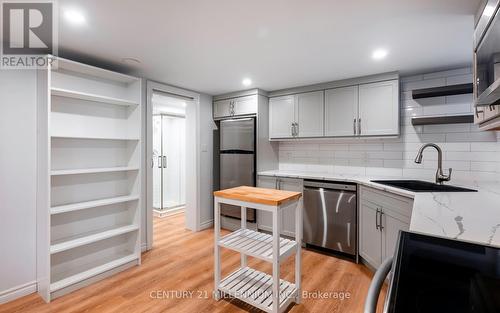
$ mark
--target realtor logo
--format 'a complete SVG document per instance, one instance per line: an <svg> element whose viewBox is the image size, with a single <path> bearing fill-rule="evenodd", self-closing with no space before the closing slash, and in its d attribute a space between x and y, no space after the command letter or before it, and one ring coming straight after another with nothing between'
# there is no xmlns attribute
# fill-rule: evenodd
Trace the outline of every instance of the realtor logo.
<svg viewBox="0 0 500 313"><path fill-rule="evenodd" d="M56 55L57 50L56 39L56 19L54 15L55 9L55 5L54 1L34 1L30 2L10 1L3 1L1 7L2 25L2 54L1 67L6 68L37 68L44 67L49 59L46 55Z"/></svg>

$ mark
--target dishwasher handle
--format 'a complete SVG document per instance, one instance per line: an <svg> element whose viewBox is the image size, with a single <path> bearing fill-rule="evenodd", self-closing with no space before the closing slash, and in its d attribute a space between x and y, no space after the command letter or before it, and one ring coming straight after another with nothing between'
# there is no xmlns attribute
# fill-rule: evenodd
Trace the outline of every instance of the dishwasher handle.
<svg viewBox="0 0 500 313"><path fill-rule="evenodd" d="M304 188L316 189L320 188L327 189L335 190L348 191L354 191L354 193L357 189L356 185L346 184L334 183L324 182L308 181L304 181Z"/></svg>

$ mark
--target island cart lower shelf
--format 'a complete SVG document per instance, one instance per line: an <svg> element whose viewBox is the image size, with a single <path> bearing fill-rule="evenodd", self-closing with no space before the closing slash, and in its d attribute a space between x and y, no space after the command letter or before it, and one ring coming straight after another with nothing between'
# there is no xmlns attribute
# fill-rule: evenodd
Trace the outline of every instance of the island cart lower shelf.
<svg viewBox="0 0 500 313"><path fill-rule="evenodd" d="M302 228L302 193L243 186L214 192L215 259L215 298L219 300L223 294L227 294L266 312L273 313L283 313L292 302L300 303L301 297L301 254ZM241 206L241 229L231 233L221 238L220 231L220 207L222 203ZM271 235L247 229L246 224L246 216L247 208L254 208L272 213L273 231ZM241 256L241 267L221 280L221 266L220 251L221 247L239 252ZM290 208L295 203L295 209L296 231L295 240L280 237L281 229L281 215L284 207ZM293 283L280 279L280 265L283 260L295 254L295 282ZM247 267L247 255L272 263L272 275Z"/></svg>
<svg viewBox="0 0 500 313"><path fill-rule="evenodd" d="M222 280L219 286L219 290L243 301L266 312L272 312L273 306L272 288L273 284L273 277L267 274L251 268L247 267L245 268L241 268L232 273ZM280 282L280 302L279 307L286 308L297 296L297 290L294 284L281 279Z"/></svg>

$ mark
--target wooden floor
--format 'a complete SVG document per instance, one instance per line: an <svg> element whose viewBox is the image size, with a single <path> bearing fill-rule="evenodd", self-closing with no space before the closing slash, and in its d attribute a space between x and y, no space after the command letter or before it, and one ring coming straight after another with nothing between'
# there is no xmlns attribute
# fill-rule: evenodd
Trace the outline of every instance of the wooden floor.
<svg viewBox="0 0 500 313"><path fill-rule="evenodd" d="M142 254L142 265L134 267L107 279L59 298L47 305L36 293L0 306L0 312L34 312L38 313L49 312L184 312L188 313L215 312L260 312L235 299L216 301L211 298L213 287L213 230L194 233L184 229L184 214L179 214L162 219L154 218L154 249ZM372 275L363 265L357 265L351 262L303 249L303 291L315 295L326 295L326 299L304 299L303 304L292 306L288 312L339 312L354 313L363 311L364 300ZM237 268L240 260L239 254L223 249L222 255L224 275ZM292 257L281 266L282 276L293 281L294 265ZM248 265L270 273L271 269L270 264L252 259ZM334 299L340 293L348 294L350 298Z"/></svg>

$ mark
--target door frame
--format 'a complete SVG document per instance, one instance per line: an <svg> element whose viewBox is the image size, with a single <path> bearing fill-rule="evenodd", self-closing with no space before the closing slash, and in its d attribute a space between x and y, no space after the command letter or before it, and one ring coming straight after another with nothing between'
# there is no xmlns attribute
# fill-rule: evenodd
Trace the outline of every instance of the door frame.
<svg viewBox="0 0 500 313"><path fill-rule="evenodd" d="M188 99L192 101L186 108L186 127L193 126L195 140L192 140L189 148L194 157L190 158L186 152L186 185L190 187L186 189L186 204L185 211L186 217L185 224L186 228L195 231L199 231L200 227L199 222L200 218L200 201L201 197L200 190L200 134L200 94L187 90L153 81L147 80L146 85L146 100L145 135L146 133L145 147L146 155L145 160L146 174L145 181L146 233L146 249L149 250L153 247L153 171L152 165L152 141L153 137L152 126L153 110L151 101L153 93L156 91ZM186 140L186 147L187 147L190 140ZM193 172L188 172L189 168Z"/></svg>

